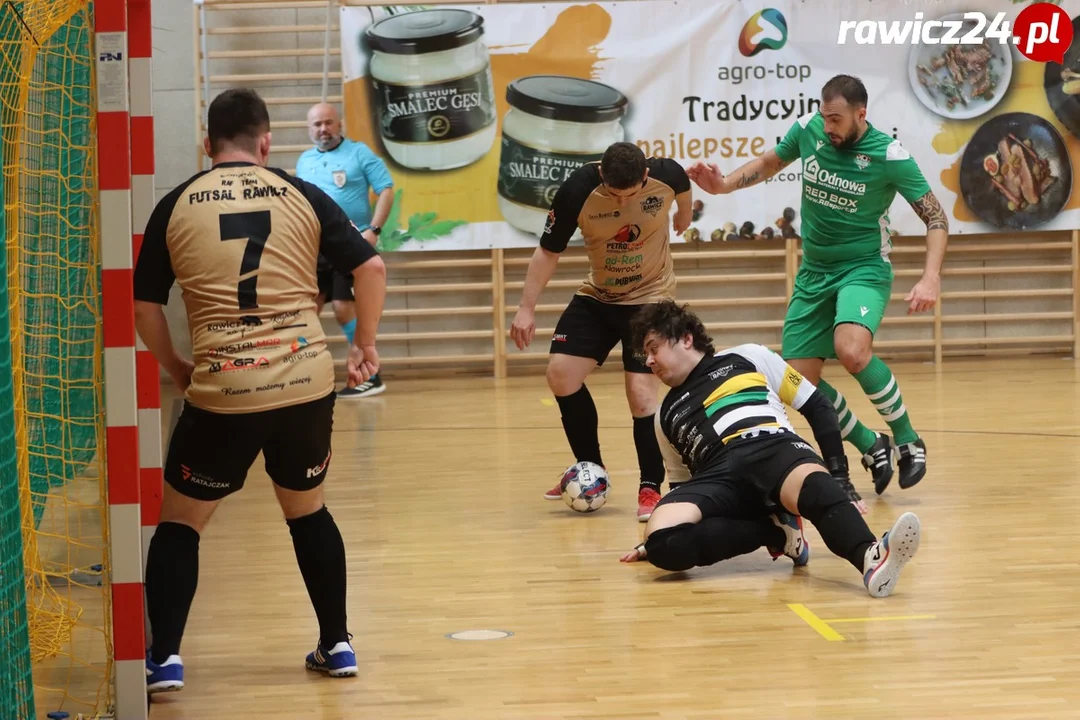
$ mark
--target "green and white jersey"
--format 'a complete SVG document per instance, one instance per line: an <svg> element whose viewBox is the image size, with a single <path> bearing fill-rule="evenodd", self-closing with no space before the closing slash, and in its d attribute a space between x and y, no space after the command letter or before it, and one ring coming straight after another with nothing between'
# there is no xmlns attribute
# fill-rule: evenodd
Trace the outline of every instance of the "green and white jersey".
<svg viewBox="0 0 1080 720"><path fill-rule="evenodd" d="M909 203L915 201L931 190L916 162L898 140L870 125L858 142L850 148L838 149L833 146L824 130L824 117L817 111L801 116L774 150L782 161L791 162L798 158L802 160L802 196L799 232L803 240L804 263L812 269L826 270L838 265L859 263L876 258L888 262L891 249L888 213L898 191Z"/></svg>

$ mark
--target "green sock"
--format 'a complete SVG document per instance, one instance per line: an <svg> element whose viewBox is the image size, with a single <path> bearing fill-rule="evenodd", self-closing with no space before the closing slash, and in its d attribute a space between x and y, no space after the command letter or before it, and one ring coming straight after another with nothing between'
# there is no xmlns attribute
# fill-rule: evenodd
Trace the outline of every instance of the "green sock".
<svg viewBox="0 0 1080 720"><path fill-rule="evenodd" d="M836 409L838 414L842 438L848 441L864 455L871 449L877 438L876 433L868 428L851 412L843 395L829 384L822 378L816 383L816 387L822 391L830 400Z"/></svg>
<svg viewBox="0 0 1080 720"><path fill-rule="evenodd" d="M854 376L874 406L893 432L895 444L900 445L916 441L918 437L912 426L899 388L894 376L888 366L875 355L865 369Z"/></svg>

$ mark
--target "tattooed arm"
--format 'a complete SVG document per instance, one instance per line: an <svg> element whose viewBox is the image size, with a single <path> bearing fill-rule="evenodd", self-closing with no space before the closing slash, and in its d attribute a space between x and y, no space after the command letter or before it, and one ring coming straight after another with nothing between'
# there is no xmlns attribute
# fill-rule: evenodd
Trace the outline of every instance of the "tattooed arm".
<svg viewBox="0 0 1080 720"><path fill-rule="evenodd" d="M948 239L948 218L933 191L930 190L910 204L927 228L927 252L923 276L904 300L909 302L909 313L926 311L932 309L936 303L940 293L940 280Z"/></svg>
<svg viewBox="0 0 1080 720"><path fill-rule="evenodd" d="M923 221L929 231L939 229L945 231L947 237L948 227L948 220L944 210L936 197L932 191L928 192L911 204L916 213Z"/></svg>
<svg viewBox="0 0 1080 720"><path fill-rule="evenodd" d="M780 159L775 150L769 150L738 168L729 175L724 176L715 163L697 162L687 170L688 175L697 185L710 194L725 194L758 184L774 176L791 162Z"/></svg>

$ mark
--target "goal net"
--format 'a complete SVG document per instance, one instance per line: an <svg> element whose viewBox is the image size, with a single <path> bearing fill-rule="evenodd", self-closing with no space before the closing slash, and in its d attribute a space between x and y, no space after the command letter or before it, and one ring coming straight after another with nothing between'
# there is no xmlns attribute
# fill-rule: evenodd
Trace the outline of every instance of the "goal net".
<svg viewBox="0 0 1080 720"><path fill-rule="evenodd" d="M97 200L93 15L87 0L30 0L0 3L0 123L2 150L0 288L0 707L30 720L60 710L92 719L112 706L106 479L104 465L104 422L100 267L96 209Z"/></svg>

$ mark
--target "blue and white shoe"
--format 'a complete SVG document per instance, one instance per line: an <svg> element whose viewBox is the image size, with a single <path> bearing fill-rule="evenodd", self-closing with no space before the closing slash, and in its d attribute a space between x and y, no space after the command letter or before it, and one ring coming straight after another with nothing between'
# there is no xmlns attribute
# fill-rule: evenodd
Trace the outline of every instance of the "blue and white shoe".
<svg viewBox="0 0 1080 720"><path fill-rule="evenodd" d="M306 660L306 668L325 673L332 677L346 677L358 675L358 668L354 651L349 642L340 642L327 652L320 643L314 652L308 654Z"/></svg>
<svg viewBox="0 0 1080 720"><path fill-rule="evenodd" d="M864 583L870 595L876 598L883 598L894 592L898 576L903 567L914 555L920 545L920 522L917 516L910 512L905 512L897 520L889 531L885 533L880 541L875 543L866 552L864 564Z"/></svg>
<svg viewBox="0 0 1080 720"><path fill-rule="evenodd" d="M810 557L810 546L803 533L803 525L801 516L791 514L779 508L775 513L770 516L774 524L784 531L786 538L786 542L784 548L767 548L774 561L783 554L792 559L795 566L800 567L808 564Z"/></svg>
<svg viewBox="0 0 1080 720"><path fill-rule="evenodd" d="M160 665L152 660L148 650L146 660L147 692L151 694L166 692L174 692L184 689L184 669L182 660L179 655L171 655Z"/></svg>

